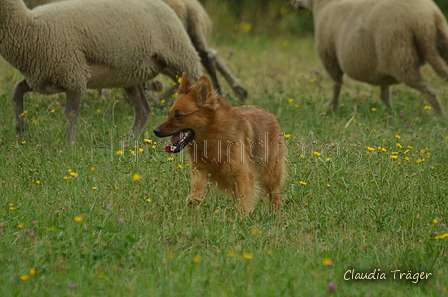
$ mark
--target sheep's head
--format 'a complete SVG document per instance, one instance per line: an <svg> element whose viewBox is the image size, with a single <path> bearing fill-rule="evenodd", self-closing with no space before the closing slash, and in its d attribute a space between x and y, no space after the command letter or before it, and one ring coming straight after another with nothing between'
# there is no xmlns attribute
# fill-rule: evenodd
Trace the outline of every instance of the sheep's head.
<svg viewBox="0 0 448 297"><path fill-rule="evenodd" d="M313 0L291 0L291 4L294 8L299 10L306 9L312 9L313 4Z"/></svg>

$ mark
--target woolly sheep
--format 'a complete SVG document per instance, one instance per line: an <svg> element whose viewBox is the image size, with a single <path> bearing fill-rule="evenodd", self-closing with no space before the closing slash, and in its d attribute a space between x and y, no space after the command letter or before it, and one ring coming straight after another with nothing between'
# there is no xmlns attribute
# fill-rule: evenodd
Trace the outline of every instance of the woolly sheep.
<svg viewBox="0 0 448 297"><path fill-rule="evenodd" d="M338 106L338 99L342 84L342 77L344 73L354 79L381 87L381 99L391 109L390 85L401 82L420 91L441 118L446 116L442 105L435 92L426 84L420 73L420 67L427 61L441 78L448 78L448 25L443 15L432 0L367 0L363 1L353 0L292 0L291 4L296 8L307 8L313 11L315 32L315 47L319 58L334 82L333 98L329 106L336 110Z"/></svg>
<svg viewBox="0 0 448 297"><path fill-rule="evenodd" d="M23 131L24 125L21 115L23 111L23 96L26 92L35 91L43 94L66 93L65 117L67 122L67 143L72 144L75 139L75 123L79 113L80 101L87 88L123 88L134 110L134 120L128 135L139 136L148 119L150 108L141 85L167 67L180 73L185 70L196 79L201 75L199 58L177 16L164 2L156 0L147 1L143 0L81 0L60 2L40 6L30 11L21 0L0 0L0 55L23 74L24 78L14 86L15 113L18 132Z"/></svg>
<svg viewBox="0 0 448 297"><path fill-rule="evenodd" d="M213 85L220 95L222 95L221 88L217 77L215 68L222 74L239 98L244 99L248 96L247 91L235 76L231 72L226 65L208 45L212 27L212 23L208 14L198 0L162 0L166 3L174 10L187 32L195 48L199 54L202 63L209 74ZM63 1L65 0L24 0L25 4L31 9L39 5L55 2ZM165 98L172 95L174 88L170 88L160 97ZM175 73L165 70L165 74L171 77L176 81Z"/></svg>

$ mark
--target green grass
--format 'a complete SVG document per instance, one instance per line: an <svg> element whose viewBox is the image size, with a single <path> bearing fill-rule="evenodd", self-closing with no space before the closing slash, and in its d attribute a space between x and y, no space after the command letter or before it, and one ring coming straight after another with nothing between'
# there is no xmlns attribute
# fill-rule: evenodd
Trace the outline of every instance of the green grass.
<svg viewBox="0 0 448 297"><path fill-rule="evenodd" d="M18 139L14 127L12 88L21 76L4 62L0 61L0 186L2 197L0 212L0 277L2 296L434 296L446 296L448 284L448 239L435 239L436 235L448 233L447 223L448 163L448 124L436 118L418 93L402 85L395 86L393 91L394 113L388 112L381 102L376 88L347 79L342 92L340 109L332 115L321 115L331 95L331 83L314 53L312 40L307 38L267 39L242 36L236 40L216 39L213 45L248 89L250 95L246 103L262 106L277 116L289 143L287 179L282 192L284 210L271 215L265 203L258 202L255 213L243 220L237 216L232 199L213 190L204 204L197 208L185 206L184 200L189 191L188 161L181 153L171 162L162 147L144 142L143 138L159 141L151 133L152 128L164 120L170 101L159 106L151 102L153 113L137 148L123 148L122 138L132 123L132 109L122 98L121 90L110 90L108 97L99 99L93 93L85 98L77 125L77 145L72 148L65 146L64 96L27 95L25 102L27 133ZM352 269L356 272L373 272L375 268L387 273L387 280L371 281L344 280L345 272ZM437 90L447 109L447 85L426 67L422 70L427 81ZM394 279L390 271L398 269L404 272L430 272L432 276L415 284L408 280ZM129 151L143 150L136 159ZM242 104L230 95L229 99L233 105ZM324 258L330 258L333 265L323 265ZM329 282L336 284L333 293L328 290ZM222 81L224 92L230 88ZM133 175L138 174L141 178L135 182Z"/></svg>

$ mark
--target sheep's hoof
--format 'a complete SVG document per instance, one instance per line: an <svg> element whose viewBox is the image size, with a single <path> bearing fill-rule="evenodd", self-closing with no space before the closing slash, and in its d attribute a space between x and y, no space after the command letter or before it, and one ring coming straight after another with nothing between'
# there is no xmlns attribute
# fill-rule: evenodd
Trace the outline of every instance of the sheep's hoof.
<svg viewBox="0 0 448 297"><path fill-rule="evenodd" d="M243 101L248 97L248 93L246 89L240 85L237 85L232 87L236 95Z"/></svg>

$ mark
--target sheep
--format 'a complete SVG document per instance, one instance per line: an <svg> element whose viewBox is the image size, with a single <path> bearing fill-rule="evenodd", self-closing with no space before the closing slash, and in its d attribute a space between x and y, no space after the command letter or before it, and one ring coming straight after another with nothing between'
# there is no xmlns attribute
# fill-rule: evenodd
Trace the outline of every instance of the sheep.
<svg viewBox="0 0 448 297"><path fill-rule="evenodd" d="M391 110L390 85L398 83L402 83L421 92L440 117L446 117L443 107L435 92L431 88L423 79L420 73L420 67L427 61L441 78L448 78L448 28L446 20L437 5L431 0L366 0L362 1L354 0L292 0L291 4L297 9L306 8L312 10L314 18L315 36L315 49L324 67L334 82L332 100L329 104L329 108L338 109L338 99L342 84L342 78L344 73L356 80L380 86L382 100Z"/></svg>
<svg viewBox="0 0 448 297"><path fill-rule="evenodd" d="M212 23L208 14L198 0L162 0L174 10L187 32L195 48L199 54L202 63L209 74L214 88L222 96L221 88L216 73L216 69L222 74L232 88L236 95L243 100L248 96L247 90L231 72L226 65L218 56L215 51L209 48L208 44L211 33ZM23 0L27 6L31 9L39 5L55 2L63 1L65 0ZM171 96L174 90L174 87L165 92L160 98L165 98ZM165 74L169 76L177 82L176 73L165 71ZM152 88L157 89L158 85L156 85Z"/></svg>
<svg viewBox="0 0 448 297"><path fill-rule="evenodd" d="M186 70L196 80L201 74L201 70L199 57L179 20L173 11L164 2L157 0L81 0L60 2L40 6L30 11L21 0L0 0L0 54L7 62L20 71L24 78L15 85L13 93L15 104L16 127L19 132L24 131L23 112L23 96L26 92L33 91L44 94L66 93L65 117L67 124L67 144L72 145L75 140L75 123L79 114L80 101L87 88L91 89L110 88L123 88L134 110L134 120L128 135L138 137L146 124L150 111L150 107L144 95L143 83L154 77L166 67L181 73Z"/></svg>

